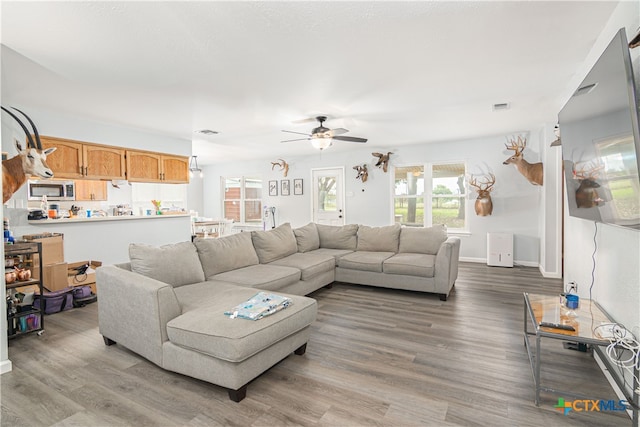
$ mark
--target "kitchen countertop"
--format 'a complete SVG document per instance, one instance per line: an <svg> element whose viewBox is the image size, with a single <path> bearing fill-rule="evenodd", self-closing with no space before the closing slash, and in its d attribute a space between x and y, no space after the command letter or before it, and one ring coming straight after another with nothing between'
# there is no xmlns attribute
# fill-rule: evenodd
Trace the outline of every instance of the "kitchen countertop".
<svg viewBox="0 0 640 427"><path fill-rule="evenodd" d="M129 215L117 216L99 216L87 218L83 217L63 218L57 219L33 220L27 221L31 225L45 225L60 224L83 223L92 222L115 221L142 220L160 219L167 218L189 217L191 214L186 213L182 214L170 214L160 215L138 216Z"/></svg>

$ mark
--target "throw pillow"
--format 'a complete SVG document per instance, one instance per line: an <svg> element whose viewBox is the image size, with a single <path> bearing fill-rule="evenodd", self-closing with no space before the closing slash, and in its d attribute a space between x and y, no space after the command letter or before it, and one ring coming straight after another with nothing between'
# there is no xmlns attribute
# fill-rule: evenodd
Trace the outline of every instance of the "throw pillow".
<svg viewBox="0 0 640 427"><path fill-rule="evenodd" d="M446 227L442 224L429 227L402 227L400 233L399 253L419 253L436 255L441 245L447 238Z"/></svg>
<svg viewBox="0 0 640 427"><path fill-rule="evenodd" d="M320 247L325 248L355 250L357 245L357 236L358 224L350 224L342 226L335 226L316 224L320 242Z"/></svg>
<svg viewBox="0 0 640 427"><path fill-rule="evenodd" d="M312 250L318 249L320 246L320 242L317 228L315 223L312 222L304 226L294 229L294 234L297 242L298 252L308 252Z"/></svg>
<svg viewBox="0 0 640 427"><path fill-rule="evenodd" d="M276 228L268 231L252 231L252 241L261 264L265 264L285 257L298 251L297 241L289 223L284 223Z"/></svg>
<svg viewBox="0 0 640 427"><path fill-rule="evenodd" d="M206 278L208 279L217 274L236 269L258 264L259 260L252 243L251 233L245 232L241 232L233 235L210 239L196 239L194 242L198 252Z"/></svg>
<svg viewBox="0 0 640 427"><path fill-rule="evenodd" d="M357 235L357 250L360 251L385 252L397 252L400 233L400 224L395 224L390 226L374 227L359 225Z"/></svg>
<svg viewBox="0 0 640 427"><path fill-rule="evenodd" d="M201 282L205 280L204 273L198 255L196 248L191 242L180 242L182 243L171 244L158 247L142 244L137 244L133 243L129 245L129 253L132 271L171 285L175 287L195 283Z"/></svg>

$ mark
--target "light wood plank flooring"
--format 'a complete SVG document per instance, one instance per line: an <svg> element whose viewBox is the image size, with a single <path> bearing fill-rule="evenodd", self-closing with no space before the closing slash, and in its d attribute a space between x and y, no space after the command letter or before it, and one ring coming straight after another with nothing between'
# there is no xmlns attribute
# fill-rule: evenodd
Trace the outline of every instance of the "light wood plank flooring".
<svg viewBox="0 0 640 427"><path fill-rule="evenodd" d="M543 393L540 408L533 404L532 376L522 337L523 310L522 291L557 295L561 290L561 280L543 279L537 269L520 267L509 269L462 262L455 290L445 303L433 295L335 283L332 289L321 289L312 295L319 302L319 312L305 356L291 355L249 385L247 398L238 404L229 400L225 389L160 369L119 345L106 347L97 329L97 304L46 317L46 332L40 337L32 335L10 341L9 352L14 371L1 376L2 426L206 426L228 425L249 426L294 425L366 426L373 425L398 426L422 425L543 426L569 425L582 426L631 425L627 414L606 412L572 412L566 416L554 408L559 396ZM543 381L559 388L581 390L600 399L617 399L590 355L565 349L559 343L548 340L543 347L543 358L550 362L543 368Z"/></svg>

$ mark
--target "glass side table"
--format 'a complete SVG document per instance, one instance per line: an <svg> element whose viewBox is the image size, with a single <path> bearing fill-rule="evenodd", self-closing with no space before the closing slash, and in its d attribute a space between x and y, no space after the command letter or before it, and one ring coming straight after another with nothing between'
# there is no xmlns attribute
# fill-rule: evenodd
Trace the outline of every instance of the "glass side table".
<svg viewBox="0 0 640 427"><path fill-rule="evenodd" d="M539 407L540 399L540 392L545 391L558 394L568 395L580 398L589 398L581 394L553 389L542 385L540 377L540 370L542 362L540 356L541 342L542 338L547 338L582 344L590 344L599 355L601 360L610 372L616 372L613 366L602 350L602 349L610 344L610 339L600 336L598 327L603 323L616 323L595 301L581 298L578 309L570 310L563 306L560 300L560 296L554 296L531 294L524 292L524 341L532 369L535 391L535 405ZM614 375L613 378L624 392L628 402L632 407L634 425L638 424L638 404L639 396L633 392L639 385L635 379L631 390L625 389L622 380ZM540 326L541 322L573 326L573 331ZM535 335L535 349L533 349L530 340ZM633 375L638 376L638 369L636 368ZM530 323L534 329L529 329Z"/></svg>

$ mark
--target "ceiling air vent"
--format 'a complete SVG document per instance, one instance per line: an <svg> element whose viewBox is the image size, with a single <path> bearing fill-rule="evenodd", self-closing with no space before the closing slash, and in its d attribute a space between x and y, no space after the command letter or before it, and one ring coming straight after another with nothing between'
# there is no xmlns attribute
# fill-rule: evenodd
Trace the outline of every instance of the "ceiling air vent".
<svg viewBox="0 0 640 427"><path fill-rule="evenodd" d="M208 129L204 129L200 130L197 130L196 133L209 136L211 135L215 135L219 133L220 132Z"/></svg>
<svg viewBox="0 0 640 427"><path fill-rule="evenodd" d="M578 96L587 94L593 91L595 87L596 87L598 83L594 83L592 84L586 85L578 88L574 93L573 96Z"/></svg>
<svg viewBox="0 0 640 427"><path fill-rule="evenodd" d="M508 103L495 103L497 104L493 104L492 109L495 111L507 110L510 108L510 104Z"/></svg>

